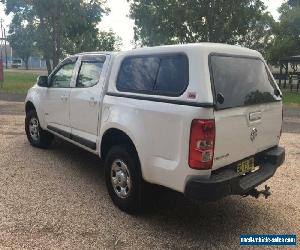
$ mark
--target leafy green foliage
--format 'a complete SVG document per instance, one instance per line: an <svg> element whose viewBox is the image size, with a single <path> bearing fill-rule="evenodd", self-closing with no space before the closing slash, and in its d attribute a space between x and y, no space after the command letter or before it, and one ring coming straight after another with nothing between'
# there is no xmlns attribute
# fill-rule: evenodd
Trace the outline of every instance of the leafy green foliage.
<svg viewBox="0 0 300 250"><path fill-rule="evenodd" d="M111 29L110 31L106 32L105 31L101 31L99 34L97 42L97 50L102 51L106 51L104 50L111 51L115 51L113 50L119 51L121 47L122 43L122 41L120 37L115 34Z"/></svg>
<svg viewBox="0 0 300 250"><path fill-rule="evenodd" d="M137 43L148 46L166 44L184 43L203 42L201 41L235 44L244 44L251 47L260 48L264 49L263 45L265 41L269 39L269 35L265 36L265 32L257 32L268 27L269 29L273 20L269 15L265 14L265 6L261 0L167 0L163 1L155 0L131 0L131 10L130 15L135 21L135 39ZM249 37L251 41L249 44Z"/></svg>
<svg viewBox="0 0 300 250"><path fill-rule="evenodd" d="M22 18L21 18L17 15L15 15L11 24L9 33L8 40L10 44L14 49L16 55L22 59L25 63L26 69L28 69L28 60L30 56L34 54L36 50L34 44L35 43L34 36L34 26L33 28L31 24L26 26L22 23Z"/></svg>
<svg viewBox="0 0 300 250"><path fill-rule="evenodd" d="M263 13L258 20L256 20L248 31L248 33L241 37L239 43L241 45L258 51L264 55L265 57L267 54L267 52L272 45L274 38L274 27L276 27L276 23L270 13Z"/></svg>
<svg viewBox="0 0 300 250"><path fill-rule="evenodd" d="M102 35L97 28L97 24L101 21L102 17L110 11L104 7L105 0L31 0L0 0L3 3L5 3L7 14L12 13L17 16L33 30L37 48L41 51L47 63L48 71L51 71L50 59L53 59L53 67L55 67L63 56L72 52L80 52L84 51L97 50L103 39ZM109 49L114 48L114 44L109 44ZM115 33L109 33L109 40ZM106 50L108 48L102 48Z"/></svg>
<svg viewBox="0 0 300 250"><path fill-rule="evenodd" d="M268 52L268 60L273 63L277 63L280 58L285 57L299 55L300 53L300 0L291 0L284 3L280 8L280 22L276 24L275 34L275 38L271 48Z"/></svg>
<svg viewBox="0 0 300 250"><path fill-rule="evenodd" d="M116 51L120 50L121 44L122 46L121 38L115 34L111 29L109 32L101 31L97 33L93 32L87 32L81 36L78 36L76 40L72 40L68 39L65 40L67 46L66 47L66 52L69 54L73 54L78 53L83 51L87 52L94 51ZM97 36L94 35L97 34Z"/></svg>

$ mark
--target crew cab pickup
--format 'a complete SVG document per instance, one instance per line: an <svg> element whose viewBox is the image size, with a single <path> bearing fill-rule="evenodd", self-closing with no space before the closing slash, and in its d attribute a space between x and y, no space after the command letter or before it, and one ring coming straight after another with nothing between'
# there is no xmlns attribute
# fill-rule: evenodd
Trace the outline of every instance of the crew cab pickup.
<svg viewBox="0 0 300 250"><path fill-rule="evenodd" d="M145 183L160 185L180 192L193 199L214 201L228 195L245 195L253 193L256 187L272 177L285 158L285 149L278 146L282 128L282 94L261 54L252 50L236 46L208 43L192 44L135 49L131 51L115 53L106 52L84 53L68 57L59 64L49 76L39 76L36 85L29 90L26 100L26 114L25 127L28 139L32 146L43 148L49 147L55 135L97 155L104 159L106 184L113 202L122 210L133 213L139 211L145 198Z"/></svg>

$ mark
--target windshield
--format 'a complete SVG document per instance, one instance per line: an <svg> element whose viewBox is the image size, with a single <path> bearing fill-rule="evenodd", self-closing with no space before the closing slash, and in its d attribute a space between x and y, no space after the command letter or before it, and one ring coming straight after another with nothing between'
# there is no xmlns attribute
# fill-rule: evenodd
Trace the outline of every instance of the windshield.
<svg viewBox="0 0 300 250"><path fill-rule="evenodd" d="M280 96L275 95L276 86L269 74L263 61L257 58L240 57L220 55L214 55L210 57L211 63L211 72L217 103L217 109L221 109L237 107L277 101L281 100Z"/></svg>

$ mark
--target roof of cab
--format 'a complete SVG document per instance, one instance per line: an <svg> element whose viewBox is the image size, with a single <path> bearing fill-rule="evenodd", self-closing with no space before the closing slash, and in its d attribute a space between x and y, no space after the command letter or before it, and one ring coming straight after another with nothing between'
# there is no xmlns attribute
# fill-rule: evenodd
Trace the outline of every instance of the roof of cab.
<svg viewBox="0 0 300 250"><path fill-rule="evenodd" d="M76 54L77 56L92 55L101 55L105 54L106 55L111 55L116 54L119 52L107 51L95 51L91 52L83 52Z"/></svg>
<svg viewBox="0 0 300 250"><path fill-rule="evenodd" d="M178 52L179 50L186 51L196 50L198 51L200 50L204 52L211 53L215 52L220 53L220 52L225 53L241 54L245 55L254 56L261 56L261 54L257 51L236 45L223 44L219 43L207 43L202 43L181 44L177 45L166 45L153 47L149 47L139 48L123 52L118 53L118 54L127 55L136 55L144 53L155 53L174 52Z"/></svg>
<svg viewBox="0 0 300 250"><path fill-rule="evenodd" d="M177 45L167 45L151 47L146 47L134 49L120 52L102 51L86 52L75 54L80 56L85 55L97 55L102 54L119 56L136 55L155 53L169 53L181 51L190 51L195 50L199 51L200 50L209 54L214 52L218 53L231 54L239 54L251 56L261 57L260 53L254 50L243 47L237 45L233 45L217 43L208 43L204 42L202 43L179 44Z"/></svg>

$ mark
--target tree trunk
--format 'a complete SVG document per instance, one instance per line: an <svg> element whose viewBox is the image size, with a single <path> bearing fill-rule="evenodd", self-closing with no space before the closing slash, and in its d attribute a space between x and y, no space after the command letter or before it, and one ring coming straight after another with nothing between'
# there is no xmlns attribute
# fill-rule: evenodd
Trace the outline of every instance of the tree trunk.
<svg viewBox="0 0 300 250"><path fill-rule="evenodd" d="M52 71L51 63L49 59L50 58L45 58L47 68L48 74L49 75L50 75Z"/></svg>
<svg viewBox="0 0 300 250"><path fill-rule="evenodd" d="M53 68L54 68L58 65L59 61L59 57L56 50L53 52Z"/></svg>
<svg viewBox="0 0 300 250"><path fill-rule="evenodd" d="M53 35L54 39L53 48L53 68L57 66L59 64L59 60L61 56L61 10L59 5L56 5L55 8L56 10L54 15L52 26L53 24Z"/></svg>
<svg viewBox="0 0 300 250"><path fill-rule="evenodd" d="M29 58L25 58L24 63L25 61L25 67L27 71L29 68Z"/></svg>

